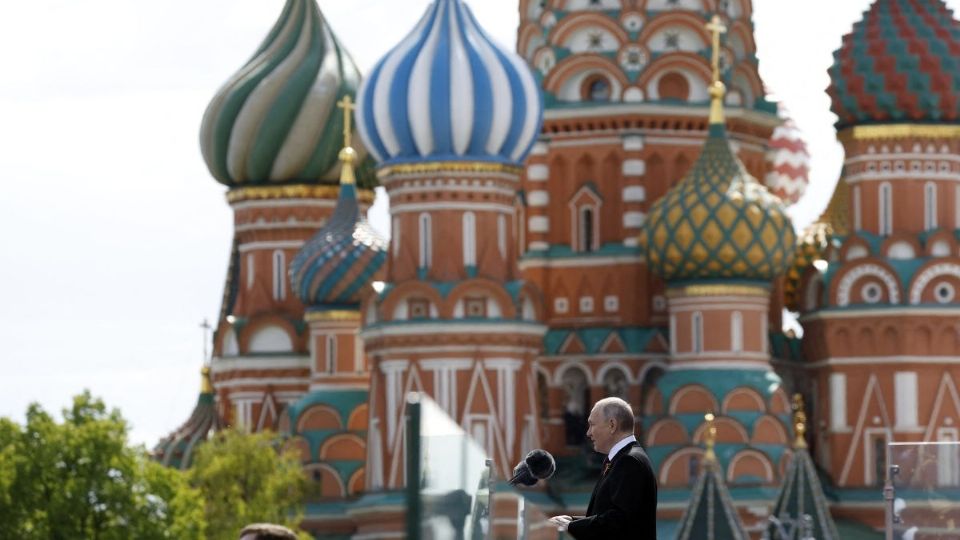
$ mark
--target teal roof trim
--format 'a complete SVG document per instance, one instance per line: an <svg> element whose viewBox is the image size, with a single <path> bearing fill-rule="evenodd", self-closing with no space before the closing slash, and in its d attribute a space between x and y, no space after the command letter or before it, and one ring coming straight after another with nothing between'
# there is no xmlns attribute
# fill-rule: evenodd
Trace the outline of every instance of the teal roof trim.
<svg viewBox="0 0 960 540"><path fill-rule="evenodd" d="M719 402L731 391L738 387L748 387L758 391L765 399L769 399L775 390L782 385L781 379L772 370L760 368L756 369L679 369L667 371L656 384L666 402L677 390L684 386L696 384L707 388Z"/></svg>
<svg viewBox="0 0 960 540"><path fill-rule="evenodd" d="M310 392L289 407L290 423L295 426L301 414L309 408L316 405L324 405L332 407L340 414L342 423L345 427L350 415L359 406L367 403L369 395L368 390L354 389L347 389L337 390L328 389Z"/></svg>
<svg viewBox="0 0 960 540"><path fill-rule="evenodd" d="M643 252L637 247L630 247L620 243L608 243L601 245L599 249L589 252L582 252L574 251L570 245L562 244L553 244L546 250L534 250L528 251L523 255L522 260L541 259L570 258L576 258L580 259L596 257L605 257L623 255L628 255L639 256Z"/></svg>
<svg viewBox="0 0 960 540"><path fill-rule="evenodd" d="M580 329L554 329L548 330L544 337L544 351L547 356L560 354L560 349L567 340L571 334L575 334L587 350L585 354L595 354L600 353L603 346L612 334L616 334L620 339L629 354L637 354L645 352L651 341L661 330L655 327L629 327L625 328L609 327L595 327Z"/></svg>

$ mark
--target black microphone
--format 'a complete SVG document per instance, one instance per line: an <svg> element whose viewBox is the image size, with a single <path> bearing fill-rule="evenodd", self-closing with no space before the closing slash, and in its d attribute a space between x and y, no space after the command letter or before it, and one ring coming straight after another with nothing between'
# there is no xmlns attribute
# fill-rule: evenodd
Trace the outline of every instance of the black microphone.
<svg viewBox="0 0 960 540"><path fill-rule="evenodd" d="M541 479L548 479L555 473L556 465L554 458L549 452L541 449L535 449L528 453L524 459L513 469L513 476L508 483L512 486L520 485L527 486L533 486Z"/></svg>

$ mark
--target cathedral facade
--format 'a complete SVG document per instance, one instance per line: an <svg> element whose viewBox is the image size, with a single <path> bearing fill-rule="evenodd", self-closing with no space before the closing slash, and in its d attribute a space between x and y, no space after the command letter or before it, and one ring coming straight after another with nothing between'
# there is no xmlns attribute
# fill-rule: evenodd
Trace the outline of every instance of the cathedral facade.
<svg viewBox="0 0 960 540"><path fill-rule="evenodd" d="M545 448L559 459L550 512L582 513L599 467L584 439L591 404L602 397L621 396L635 407L639 438L657 469L663 537L696 530L695 493L716 493L731 533L759 536L796 484L817 492L817 530L836 538L834 520L883 527L882 486L887 442L957 441L960 413L960 145L960 25L941 1L876 0L836 51L829 92L846 158L837 190L819 221L797 234L785 209L804 195L808 171L807 149L792 122L769 100L759 74L750 0L520 0L516 51L492 41L463 0L434 0L416 26L366 74L360 74L314 0L287 0L280 17L250 61L216 94L203 119L200 147L213 177L226 186L236 231L204 390L192 419L157 447L159 459L184 468L207 432L224 426L281 432L318 487L308 502L305 528L321 536L376 538L403 532L404 397L410 391L426 392L487 452L501 478L532 448ZM390 199L391 240L381 238L364 217L379 184ZM960 463L942 467L942 486L960 485ZM783 330L784 309L798 314L803 337Z"/></svg>

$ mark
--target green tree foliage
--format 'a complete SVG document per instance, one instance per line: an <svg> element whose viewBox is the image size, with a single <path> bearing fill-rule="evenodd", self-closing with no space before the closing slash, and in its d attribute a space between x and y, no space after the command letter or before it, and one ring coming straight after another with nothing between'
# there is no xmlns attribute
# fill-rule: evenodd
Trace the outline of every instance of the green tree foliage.
<svg viewBox="0 0 960 540"><path fill-rule="evenodd" d="M27 411L26 424L22 427L7 419L0 419L0 538L59 540L63 539L122 540L133 538L149 540L206 538L201 493L190 487L184 474L166 468L152 461L143 448L131 447L128 442L128 426L116 409L108 411L103 403L86 392L75 398L72 407L63 411L63 423L58 423L38 405L31 405Z"/></svg>
<svg viewBox="0 0 960 540"><path fill-rule="evenodd" d="M302 503L307 485L298 454L294 450L279 451L279 440L275 434L266 432L247 434L227 429L197 448L189 475L191 484L201 492L206 502L205 512L210 540L235 540L243 526L256 522L269 522L284 525L295 530L303 515Z"/></svg>

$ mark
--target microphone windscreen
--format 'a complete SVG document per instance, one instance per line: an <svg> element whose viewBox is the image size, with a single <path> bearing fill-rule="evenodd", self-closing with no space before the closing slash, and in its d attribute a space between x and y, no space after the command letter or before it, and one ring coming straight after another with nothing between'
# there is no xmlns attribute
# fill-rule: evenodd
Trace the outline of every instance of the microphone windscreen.
<svg viewBox="0 0 960 540"><path fill-rule="evenodd" d="M529 487L535 485L539 479L532 475L530 470L526 461L522 461L513 469L513 476L508 483L511 485L523 485Z"/></svg>
<svg viewBox="0 0 960 540"><path fill-rule="evenodd" d="M541 449L536 449L527 454L523 461L529 470L531 475L538 479L548 479L553 475L556 469L555 461L552 455L546 451Z"/></svg>

